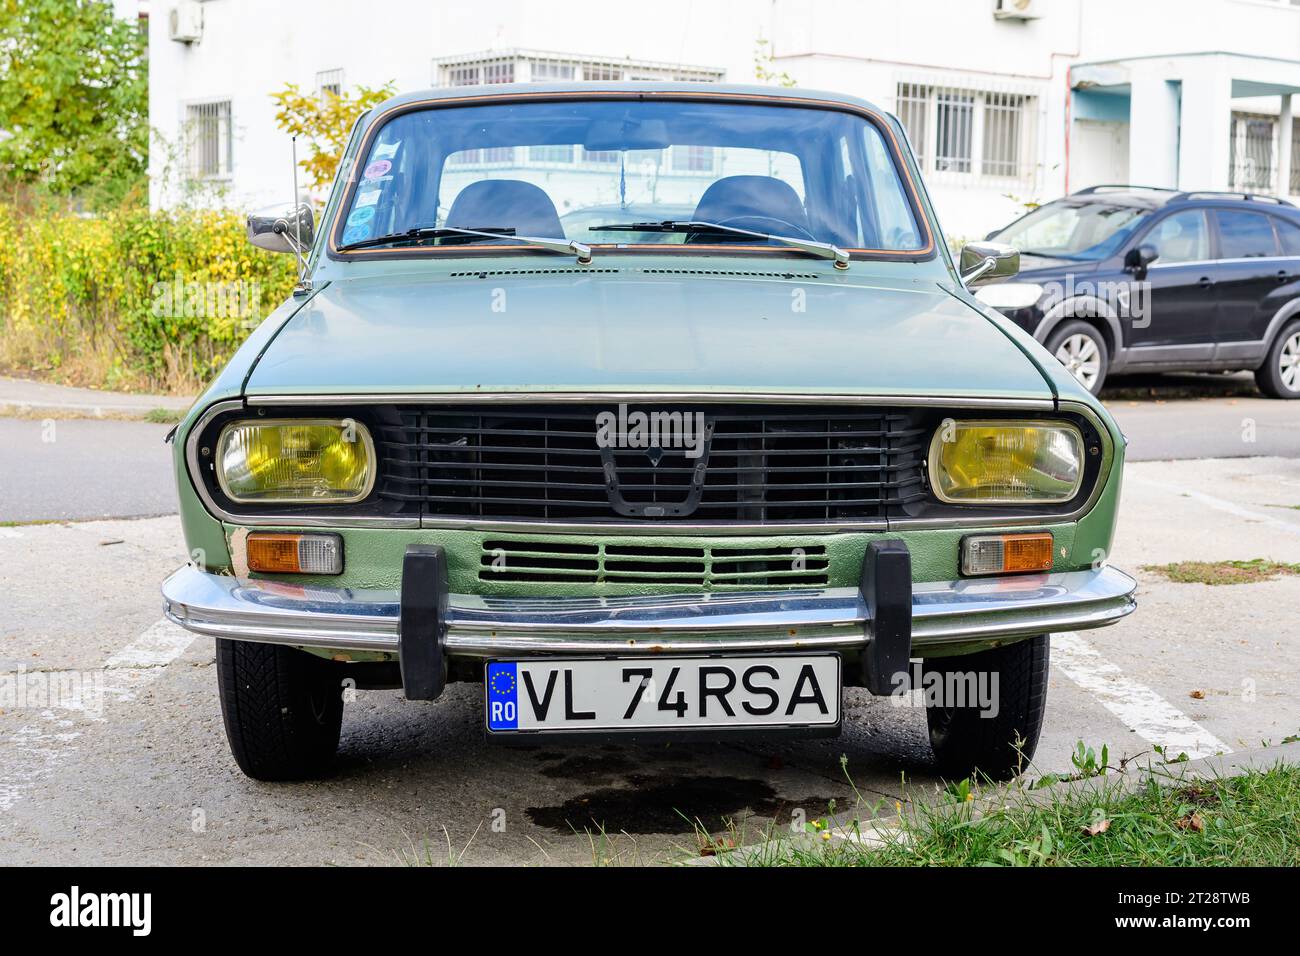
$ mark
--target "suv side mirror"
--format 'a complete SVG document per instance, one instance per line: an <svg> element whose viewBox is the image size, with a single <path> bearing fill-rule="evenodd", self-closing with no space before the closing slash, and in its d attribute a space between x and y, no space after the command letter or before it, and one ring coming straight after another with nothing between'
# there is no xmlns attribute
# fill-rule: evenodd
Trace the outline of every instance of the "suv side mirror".
<svg viewBox="0 0 1300 956"><path fill-rule="evenodd" d="M1143 244L1129 250L1124 259L1124 265L1125 269L1132 272L1139 279L1145 276L1149 266L1158 259L1159 252L1155 246L1148 244Z"/></svg>
<svg viewBox="0 0 1300 956"><path fill-rule="evenodd" d="M963 283L968 283L979 278L1004 278L1014 276L1019 272L1020 252L1013 247L1005 244L985 241L969 243L961 248L959 269Z"/></svg>
<svg viewBox="0 0 1300 956"><path fill-rule="evenodd" d="M314 214L310 205L304 203L296 206L289 204L264 208L247 215L247 238L253 245L272 252L305 254L314 242Z"/></svg>

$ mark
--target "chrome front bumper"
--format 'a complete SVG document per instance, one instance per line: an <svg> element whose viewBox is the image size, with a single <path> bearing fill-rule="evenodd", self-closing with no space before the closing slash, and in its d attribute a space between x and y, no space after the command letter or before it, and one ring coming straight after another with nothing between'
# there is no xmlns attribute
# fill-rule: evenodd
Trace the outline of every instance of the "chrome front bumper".
<svg viewBox="0 0 1300 956"><path fill-rule="evenodd" d="M701 594L592 598L506 598L452 593L446 613L444 652L450 658L486 658L556 654L569 655L778 652L804 650L862 650L872 639L872 624L866 602L857 587L732 594ZM163 583L165 616L191 631L214 637L348 651L398 652L400 597L396 590L335 589L213 575L187 565ZM920 656L935 648L1057 631L1093 628L1114 623L1135 610L1135 581L1119 570L1109 567L1054 574L916 584L912 590L912 647Z"/></svg>

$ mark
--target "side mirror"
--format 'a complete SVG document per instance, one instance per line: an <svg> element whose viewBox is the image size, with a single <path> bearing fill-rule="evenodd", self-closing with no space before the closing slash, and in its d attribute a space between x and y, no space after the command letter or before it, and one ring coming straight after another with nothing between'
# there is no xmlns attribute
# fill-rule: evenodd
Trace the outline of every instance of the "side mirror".
<svg viewBox="0 0 1300 956"><path fill-rule="evenodd" d="M1126 270L1133 272L1136 277L1141 278L1145 275L1149 266L1158 259L1158 250L1155 246L1148 244L1143 244L1129 250L1124 259L1124 266Z"/></svg>
<svg viewBox="0 0 1300 956"><path fill-rule="evenodd" d="M963 283L968 283L980 278L1004 278L1014 276L1019 272L1020 262L1020 254L1018 250L1008 245L988 241L969 243L962 247L960 255L960 271Z"/></svg>
<svg viewBox="0 0 1300 956"><path fill-rule="evenodd" d="M314 242L314 213L308 204L304 203L297 206L289 205L266 207L247 216L247 238L255 246L272 252L305 254Z"/></svg>

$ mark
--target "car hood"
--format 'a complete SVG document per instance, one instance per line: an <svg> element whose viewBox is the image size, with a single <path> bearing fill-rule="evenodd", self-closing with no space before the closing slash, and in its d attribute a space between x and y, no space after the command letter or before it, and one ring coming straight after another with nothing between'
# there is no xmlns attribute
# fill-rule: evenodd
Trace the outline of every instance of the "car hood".
<svg viewBox="0 0 1300 956"><path fill-rule="evenodd" d="M1052 399L1048 383L1020 347L986 317L931 281L822 276L761 278L699 274L660 275L622 268L609 274L538 270L532 275L467 277L390 275L335 281L322 288L287 322L258 359L246 382L248 394L607 391L718 392L924 396L993 396Z"/></svg>

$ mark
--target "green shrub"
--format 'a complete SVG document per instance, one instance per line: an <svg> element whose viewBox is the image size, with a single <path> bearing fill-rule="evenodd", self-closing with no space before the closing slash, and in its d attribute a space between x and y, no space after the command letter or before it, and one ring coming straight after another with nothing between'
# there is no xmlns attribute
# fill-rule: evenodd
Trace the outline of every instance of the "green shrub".
<svg viewBox="0 0 1300 956"><path fill-rule="evenodd" d="M13 207L0 204L0 366L8 371L92 386L194 392L224 363L252 329L290 291L295 277L292 259L258 251L246 242L241 218L230 212L151 213L144 210L117 211L100 217L20 215Z"/></svg>

